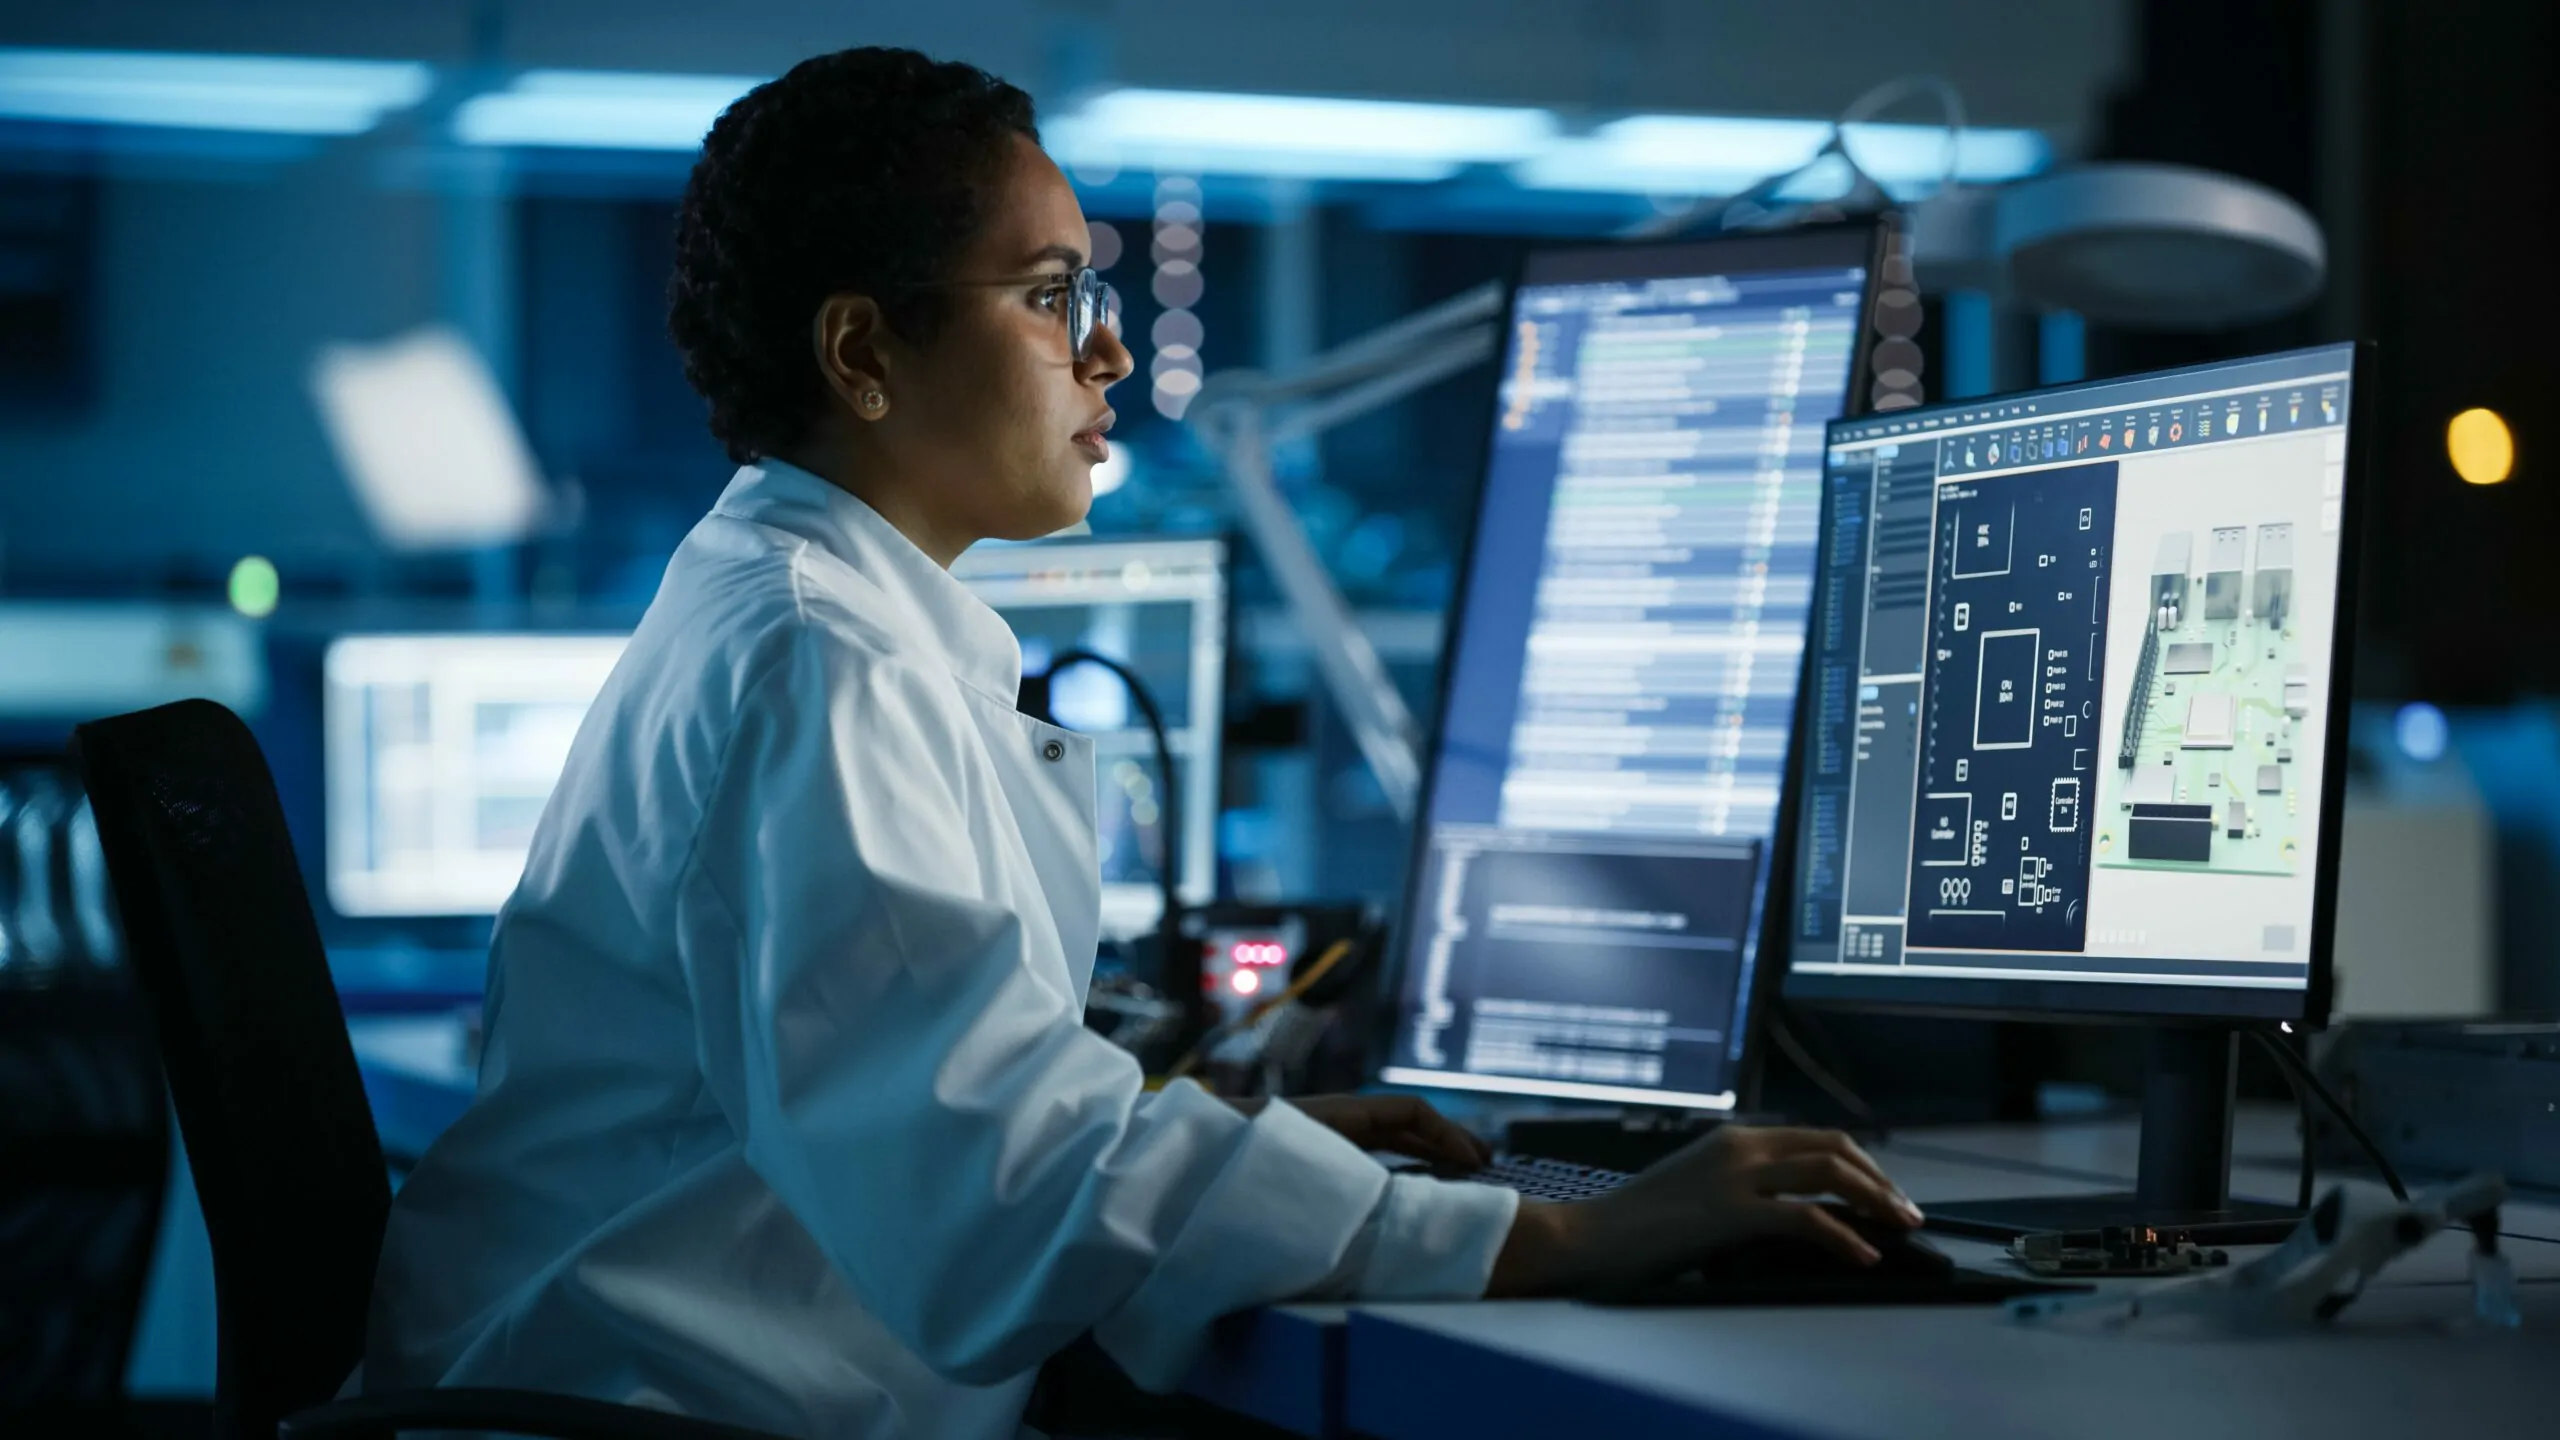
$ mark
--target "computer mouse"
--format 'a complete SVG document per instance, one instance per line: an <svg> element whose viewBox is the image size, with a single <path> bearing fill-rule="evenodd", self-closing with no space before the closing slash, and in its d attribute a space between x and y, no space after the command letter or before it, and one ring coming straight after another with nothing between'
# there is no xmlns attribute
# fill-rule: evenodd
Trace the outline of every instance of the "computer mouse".
<svg viewBox="0 0 2560 1440"><path fill-rule="evenodd" d="M1789 1234L1758 1236L1713 1252L1697 1267L1696 1276L1707 1283L1753 1282L1836 1277L1861 1277L1922 1281L1943 1279L1956 1269L1952 1259L1913 1231L1886 1220L1873 1218L1835 1202L1824 1202L1820 1207L1864 1238L1882 1257L1873 1265L1863 1265L1810 1238Z"/></svg>

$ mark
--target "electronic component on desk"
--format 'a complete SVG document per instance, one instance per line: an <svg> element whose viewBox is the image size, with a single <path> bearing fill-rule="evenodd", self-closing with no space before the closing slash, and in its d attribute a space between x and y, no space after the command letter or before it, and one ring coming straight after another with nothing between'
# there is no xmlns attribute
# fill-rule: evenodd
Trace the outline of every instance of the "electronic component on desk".
<svg viewBox="0 0 2560 1440"><path fill-rule="evenodd" d="M2256 791L2261 794L2276 794L2281 792L2283 788L2282 770L2278 764L2264 764L2258 768L2256 778Z"/></svg>
<svg viewBox="0 0 2560 1440"><path fill-rule="evenodd" d="M2214 646L2209 642L2180 642L2168 645L2162 667L2164 673L2170 675L2197 675L2210 673L2214 667Z"/></svg>
<svg viewBox="0 0 2560 1440"><path fill-rule="evenodd" d="M2148 1227L2109 1227L2093 1232L2054 1232L2019 1236L2010 1242L2009 1257L2037 1276L2150 1276L2173 1275L2229 1265L2229 1256L2223 1249L2198 1246L2189 1232Z"/></svg>
<svg viewBox="0 0 2560 1440"><path fill-rule="evenodd" d="M1338 1029L1336 1013L1378 951L1383 931L1379 916L1363 904L1260 904L1220 901L1184 911L1182 935L1200 948L1200 983L1214 1019L1213 1029L1169 1071L1175 1078L1203 1067L1217 1079L1220 1094L1293 1093L1358 1085L1355 1048L1323 1044Z"/></svg>
<svg viewBox="0 0 2560 1440"><path fill-rule="evenodd" d="M1299 976L1299 966L1321 956L1339 940L1353 946L1329 981L1298 998L1317 1009L1333 1004L1378 941L1376 918L1359 904L1263 904L1216 902L1186 909L1182 924L1184 935L1201 946L1201 986L1224 1021L1233 1022L1288 989Z"/></svg>

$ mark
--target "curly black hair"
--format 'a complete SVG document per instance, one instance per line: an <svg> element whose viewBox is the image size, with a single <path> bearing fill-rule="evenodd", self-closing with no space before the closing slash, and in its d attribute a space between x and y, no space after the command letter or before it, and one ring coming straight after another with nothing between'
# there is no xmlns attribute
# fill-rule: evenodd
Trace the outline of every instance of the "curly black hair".
<svg viewBox="0 0 2560 1440"><path fill-rule="evenodd" d="M710 430L736 462L750 463L801 440L826 403L824 382L811 354L810 324L825 296L845 291L873 296L893 330L919 344L929 343L943 315L943 292L917 288L941 278L979 231L983 193L1018 135L1038 140L1033 102L1024 92L970 65L937 61L903 48L856 48L809 59L737 100L714 124L689 178L677 224L668 326L691 386L708 401Z"/></svg>

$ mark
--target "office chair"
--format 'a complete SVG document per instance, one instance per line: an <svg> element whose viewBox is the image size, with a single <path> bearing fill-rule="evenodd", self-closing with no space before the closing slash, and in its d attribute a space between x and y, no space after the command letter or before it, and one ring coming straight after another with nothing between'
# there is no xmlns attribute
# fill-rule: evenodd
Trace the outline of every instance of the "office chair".
<svg viewBox="0 0 2560 1440"><path fill-rule="evenodd" d="M383 1154L270 772L246 725L218 703L192 700L78 726L75 733L132 969L150 1003L163 1064L212 1246L218 1315L215 1440L371 1440L413 1430L457 1430L570 1440L779 1440L761 1431L572 1396L508 1389L427 1389L330 1400L362 1355L367 1309L391 1198Z"/></svg>

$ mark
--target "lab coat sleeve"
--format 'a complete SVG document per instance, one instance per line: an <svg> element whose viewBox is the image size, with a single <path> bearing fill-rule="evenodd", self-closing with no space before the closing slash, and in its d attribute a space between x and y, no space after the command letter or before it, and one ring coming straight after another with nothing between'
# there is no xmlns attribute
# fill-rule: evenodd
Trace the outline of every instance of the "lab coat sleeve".
<svg viewBox="0 0 2560 1440"><path fill-rule="evenodd" d="M1048 925L986 899L990 871L1011 864L981 818L1001 797L970 793L973 722L945 681L813 631L796 640L746 693L679 905L702 1064L713 1099L742 1135L745 1158L814 1238L863 1306L936 1371L967 1384L1018 1375L1089 1329L1142 1385L1178 1384L1217 1315L1313 1290L1370 1234L1361 1285L1479 1294L1510 1211L1462 1186L1407 1190L1345 1140L1283 1103L1248 1119L1186 1081L1147 1097L1134 1059L1086 1029Z"/></svg>

